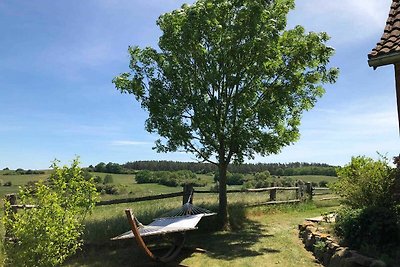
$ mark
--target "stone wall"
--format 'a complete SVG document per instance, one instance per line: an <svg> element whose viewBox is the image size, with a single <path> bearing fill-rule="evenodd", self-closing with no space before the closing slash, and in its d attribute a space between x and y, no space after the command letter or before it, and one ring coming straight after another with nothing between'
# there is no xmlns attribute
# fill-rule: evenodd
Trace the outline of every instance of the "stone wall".
<svg viewBox="0 0 400 267"><path fill-rule="evenodd" d="M382 261L367 257L362 255L357 252L346 247L342 247L338 244L327 234L322 233L318 230L318 226L314 223L310 222L305 222L299 226L299 236L302 240L307 250L312 251L315 256L324 266L331 267L386 267L386 264Z"/></svg>

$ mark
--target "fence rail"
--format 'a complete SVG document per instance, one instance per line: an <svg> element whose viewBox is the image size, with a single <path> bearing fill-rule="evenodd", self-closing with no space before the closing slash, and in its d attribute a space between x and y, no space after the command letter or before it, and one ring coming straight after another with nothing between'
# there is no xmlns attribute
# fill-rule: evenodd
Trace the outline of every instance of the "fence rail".
<svg viewBox="0 0 400 267"><path fill-rule="evenodd" d="M127 198L117 199L102 201L96 203L96 206L100 206L125 203L130 203L137 202L154 200L171 198L176 197L183 196L184 194L184 192L177 192L175 193L163 194L157 195L140 197L132 198Z"/></svg>
<svg viewBox="0 0 400 267"><path fill-rule="evenodd" d="M249 206L270 205L289 203L298 203L305 199L313 200L312 199L314 195L324 195L329 194L330 188L313 188L310 183L306 183L306 185L293 187L274 187L250 189L235 189L227 190L227 194L234 193L250 193L269 192L269 200L265 202L250 204L246 204ZM126 198L107 200L96 203L96 206L101 206L117 204L128 203L172 198L179 197L183 197L182 202L186 203L193 191L197 194L218 194L218 191L208 190L193 190L193 186L187 185L183 187L183 191L179 192L131 198ZM38 207L34 205L17 204L17 194L7 194L5 201L11 205L13 212L17 212L18 209L28 209ZM295 199L281 201L277 200L277 195L278 191L295 191L296 195ZM325 200L336 199L340 197L332 197L328 198L318 199L320 200ZM318 194L314 191L324 191Z"/></svg>

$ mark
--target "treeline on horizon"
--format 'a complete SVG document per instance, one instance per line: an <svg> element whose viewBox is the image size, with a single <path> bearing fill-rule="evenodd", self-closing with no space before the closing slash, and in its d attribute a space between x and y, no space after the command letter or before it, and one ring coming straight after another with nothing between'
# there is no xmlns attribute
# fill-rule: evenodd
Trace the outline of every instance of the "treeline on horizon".
<svg viewBox="0 0 400 267"><path fill-rule="evenodd" d="M125 173L131 173L142 170L157 171L174 171L189 170L195 173L201 174L214 173L218 170L215 165L208 163L189 162L167 161L134 161L123 164L114 163L110 162L108 163L101 162L94 166L90 165L88 168L89 171L120 174ZM316 163L294 162L292 163L257 163L233 164L229 166L228 171L232 173L251 174L267 171L272 175L279 176L311 175L337 176L336 171L337 166L333 166L323 163Z"/></svg>

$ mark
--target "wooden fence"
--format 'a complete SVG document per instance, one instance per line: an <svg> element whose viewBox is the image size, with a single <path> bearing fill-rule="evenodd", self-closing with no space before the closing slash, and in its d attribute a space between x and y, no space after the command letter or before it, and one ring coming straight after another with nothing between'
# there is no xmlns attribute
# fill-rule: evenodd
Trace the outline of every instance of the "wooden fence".
<svg viewBox="0 0 400 267"><path fill-rule="evenodd" d="M236 193L250 193L269 192L268 199L267 201L263 202L247 204L246 206L253 207L251 206L272 205L294 203L298 203L307 200L312 200L314 196L330 194L328 188L313 188L311 183L305 183L307 184L294 187L275 187L251 189L233 190L227 190L227 194ZM193 193L200 194L218 194L218 191L204 190L194 190L192 186L188 185L183 187L183 191L179 192L149 196L130 198L116 199L98 202L95 206L114 205L112 204L131 203L145 201L182 197L182 203L192 202L193 198ZM8 215L13 217L18 209L29 209L38 207L36 205L17 204L17 194L8 194L5 198L5 203L8 202L12 209L12 213ZM277 194L281 191L295 191L295 198L288 200L277 200ZM337 198L339 197L332 197L328 198L317 199L319 200L328 200ZM8 230L6 228L5 239L9 238Z"/></svg>
<svg viewBox="0 0 400 267"><path fill-rule="evenodd" d="M236 193L250 193L269 192L269 199L265 202L250 204L247 206L269 205L291 203L297 203L306 200L312 200L314 195L321 195L330 194L328 188L316 188L312 187L311 183L307 183L304 185L293 187L274 187L251 189L247 189L227 190L227 194ZM188 185L183 187L183 191L172 193L138 197L107 200L96 203L96 206L102 206L115 204L130 203L171 198L182 197L182 204L186 203L193 192L197 194L218 194L218 191L206 190L193 190L192 186ZM13 212L17 212L18 209L25 209L34 208L35 205L17 204L17 194L7 194L5 201L10 203ZM277 200L277 193L280 191L295 191L295 198L288 200ZM318 200L325 200L337 198L338 197L323 198Z"/></svg>

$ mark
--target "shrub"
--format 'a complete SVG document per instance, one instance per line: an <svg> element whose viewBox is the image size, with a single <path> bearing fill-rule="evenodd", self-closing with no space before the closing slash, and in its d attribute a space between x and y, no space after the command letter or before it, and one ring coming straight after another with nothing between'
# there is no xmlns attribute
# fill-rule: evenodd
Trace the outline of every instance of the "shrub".
<svg viewBox="0 0 400 267"><path fill-rule="evenodd" d="M175 172L169 173L171 172L165 172L164 175L161 176L158 182L159 184L172 187L175 187L179 185L179 181L178 183L179 178L178 174Z"/></svg>
<svg viewBox="0 0 400 267"><path fill-rule="evenodd" d="M136 182L140 184L143 183L154 183L154 179L155 180L152 172L151 171L143 170L145 171L140 171L136 173L135 178Z"/></svg>
<svg viewBox="0 0 400 267"><path fill-rule="evenodd" d="M214 182L219 182L219 173L217 170L214 174ZM226 174L227 181L229 180L232 175L228 170Z"/></svg>
<svg viewBox="0 0 400 267"><path fill-rule="evenodd" d="M96 191L99 193L104 194L115 195L120 194L120 191L117 186L110 184L97 184L96 187Z"/></svg>
<svg viewBox="0 0 400 267"><path fill-rule="evenodd" d="M197 179L197 178L196 174L191 171L187 170L182 170L175 172L178 176L179 178L177 179L182 180L193 180Z"/></svg>
<svg viewBox="0 0 400 267"><path fill-rule="evenodd" d="M342 168L337 170L339 177L338 181L334 184L333 188L335 192L344 198L344 202L351 207L356 208L362 208L372 206L392 206L394 205L392 190L395 183L395 170L389 166L387 159L382 158L382 159L375 161L373 159L366 157L360 156L358 157L353 157L350 163Z"/></svg>
<svg viewBox="0 0 400 267"><path fill-rule="evenodd" d="M254 185L255 188L261 188L268 187L270 186L272 182L272 178L269 172L267 171L263 171L265 172L260 172L255 174L254 177L255 182Z"/></svg>
<svg viewBox="0 0 400 267"><path fill-rule="evenodd" d="M12 182L10 181L6 181L8 182L4 182L3 186L12 186Z"/></svg>
<svg viewBox="0 0 400 267"><path fill-rule="evenodd" d="M322 241L318 241L313 245L314 247L314 255L315 255L317 259L322 260L325 252L327 251L326 243Z"/></svg>
<svg viewBox="0 0 400 267"><path fill-rule="evenodd" d="M9 232L17 241L16 243L5 243L8 263L11 266L59 266L69 256L75 253L82 243L81 238L83 227L82 223L87 213L92 210L97 199L97 195L93 181L86 181L79 166L78 159L75 159L70 167L65 166L62 168L57 167L57 161L53 165L53 172L49 178L47 184L39 181L36 185L37 192L33 194L22 189L19 194L21 202L25 204L35 204L37 208L23 210L11 216L11 208L9 204L6 207L6 215L3 219L6 228Z"/></svg>
<svg viewBox="0 0 400 267"><path fill-rule="evenodd" d="M370 247L372 246L382 251L396 245L400 242L400 231L395 212L392 210L385 207L370 207L362 209L348 209L342 210L339 214L334 228L337 235L341 236L348 245L355 249L359 249L367 245Z"/></svg>
<svg viewBox="0 0 400 267"><path fill-rule="evenodd" d="M285 187L290 187L294 186L295 182L293 178L288 177L284 177L282 181L282 185Z"/></svg>
<svg viewBox="0 0 400 267"><path fill-rule="evenodd" d="M38 190L37 191L37 186L38 182L36 181L29 181L25 184L24 188L24 192L27 194L31 194L34 195L36 194Z"/></svg>
<svg viewBox="0 0 400 267"><path fill-rule="evenodd" d="M109 174L105 175L103 182L105 184L109 184L113 183L113 176Z"/></svg>
<svg viewBox="0 0 400 267"><path fill-rule="evenodd" d="M135 179L137 183L157 183L163 185L172 187L181 186L185 184L191 184L194 186L205 186L206 182L199 179L196 174L190 171L182 170L184 171L176 171L172 172L166 171L157 171L153 172L145 170L146 171L140 171L135 175Z"/></svg>
<svg viewBox="0 0 400 267"><path fill-rule="evenodd" d="M85 180L87 181L91 180L93 176L92 175L89 171L88 169L83 169L82 172L82 174Z"/></svg>
<svg viewBox="0 0 400 267"><path fill-rule="evenodd" d="M97 175L93 178L93 181L97 184L104 182L103 181L102 177Z"/></svg>
<svg viewBox="0 0 400 267"><path fill-rule="evenodd" d="M230 185L243 185L244 181L244 175L239 173L234 173L229 176L227 176L227 184Z"/></svg>

